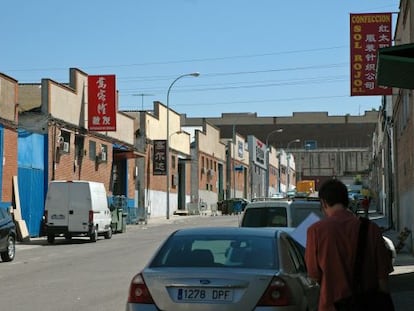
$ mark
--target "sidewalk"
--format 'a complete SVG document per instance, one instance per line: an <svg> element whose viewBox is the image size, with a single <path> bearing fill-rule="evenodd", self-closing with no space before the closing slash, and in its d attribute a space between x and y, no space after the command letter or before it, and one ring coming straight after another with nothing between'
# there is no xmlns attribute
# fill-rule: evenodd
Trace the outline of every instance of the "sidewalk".
<svg viewBox="0 0 414 311"><path fill-rule="evenodd" d="M410 251L406 245L401 251L397 253L397 256L395 260L394 269L396 270L391 274L414 273L414 255L412 252L413 250ZM401 232L391 229L387 229L389 225L389 221L388 217L378 213L373 210L369 210L369 216L370 220L374 222L385 230L383 235L389 238L394 243L395 247L399 242L398 237Z"/></svg>
<svg viewBox="0 0 414 311"><path fill-rule="evenodd" d="M412 306L414 305L414 256L412 252L413 250L410 251L406 245L401 251L397 253L394 264L394 270L390 275L390 290L395 306L395 310L404 311L412 310ZM389 225L389 221L388 217L378 213L374 210L369 210L369 218L385 230L383 235L391 239L395 246L398 245L398 237L400 233L392 229L388 229Z"/></svg>

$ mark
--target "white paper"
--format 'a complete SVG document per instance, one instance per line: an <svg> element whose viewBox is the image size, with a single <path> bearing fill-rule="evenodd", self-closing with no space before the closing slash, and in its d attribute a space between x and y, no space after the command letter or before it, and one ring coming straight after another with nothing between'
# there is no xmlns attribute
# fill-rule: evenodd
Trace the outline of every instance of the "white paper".
<svg viewBox="0 0 414 311"><path fill-rule="evenodd" d="M310 213L306 219L302 221L299 225L290 235L299 243L304 247L306 247L307 230L311 225L320 220L319 216L312 212L313 213Z"/></svg>

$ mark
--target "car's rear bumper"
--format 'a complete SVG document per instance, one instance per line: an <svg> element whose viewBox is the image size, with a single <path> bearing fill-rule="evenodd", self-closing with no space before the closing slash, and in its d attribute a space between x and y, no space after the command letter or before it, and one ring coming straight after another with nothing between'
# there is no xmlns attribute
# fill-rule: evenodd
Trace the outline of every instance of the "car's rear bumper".
<svg viewBox="0 0 414 311"><path fill-rule="evenodd" d="M91 229L89 228L88 230L82 231L70 231L68 227L66 226L51 226L45 225L45 230L44 228L45 235L51 235L70 234L74 236L79 235L91 234Z"/></svg>
<svg viewBox="0 0 414 311"><path fill-rule="evenodd" d="M151 304L143 304L127 303L126 307L126 311L161 311L155 305ZM296 311L298 310L298 306L285 306L281 307L257 307L252 310L255 311L261 311L261 310L265 311L275 310L292 311Z"/></svg>
<svg viewBox="0 0 414 311"><path fill-rule="evenodd" d="M159 311L159 309L153 304L145 304L131 303L127 303L125 311Z"/></svg>

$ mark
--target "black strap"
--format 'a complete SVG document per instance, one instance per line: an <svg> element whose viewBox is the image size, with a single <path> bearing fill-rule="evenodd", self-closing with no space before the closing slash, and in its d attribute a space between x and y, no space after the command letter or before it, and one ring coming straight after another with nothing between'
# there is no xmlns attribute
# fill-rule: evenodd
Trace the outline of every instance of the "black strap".
<svg viewBox="0 0 414 311"><path fill-rule="evenodd" d="M369 219L362 217L360 220L360 225L358 239L356 256L354 265L353 286L353 293L362 292L362 276L363 252L366 246L367 238L366 239L368 229Z"/></svg>

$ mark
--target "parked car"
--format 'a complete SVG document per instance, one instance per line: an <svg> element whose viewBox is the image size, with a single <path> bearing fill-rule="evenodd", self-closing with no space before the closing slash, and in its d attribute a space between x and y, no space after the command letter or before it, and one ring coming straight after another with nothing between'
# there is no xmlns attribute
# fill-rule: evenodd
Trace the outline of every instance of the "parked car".
<svg viewBox="0 0 414 311"><path fill-rule="evenodd" d="M285 193L281 192L277 192L273 194L272 197L273 198L286 198L287 196Z"/></svg>
<svg viewBox="0 0 414 311"><path fill-rule="evenodd" d="M16 250L15 246L16 238L16 227L12 217L8 211L4 208L0 208L0 254L2 261L6 262L13 261L15 257Z"/></svg>
<svg viewBox="0 0 414 311"><path fill-rule="evenodd" d="M322 219L323 215L320 209L320 202L318 198L306 197L308 198L280 199L271 199L267 198L263 200L258 200L250 202L246 207L241 219L240 226L243 227L297 227L310 213L314 213Z"/></svg>
<svg viewBox="0 0 414 311"><path fill-rule="evenodd" d="M222 200L217 203L218 211L220 211L222 215L226 215L239 214L244 211L245 207L249 202L249 201L243 198L232 198L230 199Z"/></svg>
<svg viewBox="0 0 414 311"><path fill-rule="evenodd" d="M319 297L319 286L308 277L304 259L304 249L285 232L276 228L205 227L203 228L188 228L175 231L165 240L144 269L132 278L126 307L126 311L153 310L229 311L238 310L316 310Z"/></svg>

